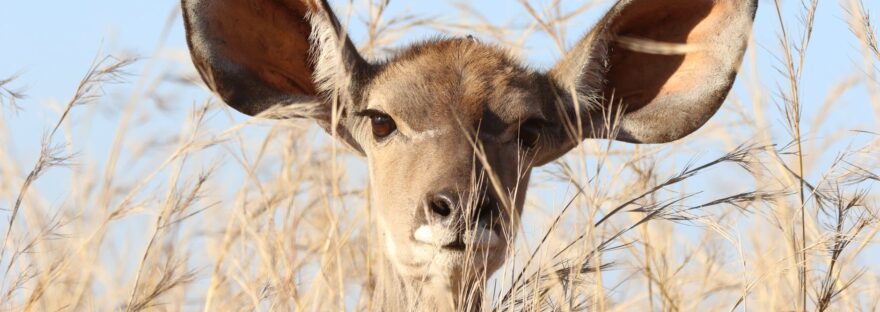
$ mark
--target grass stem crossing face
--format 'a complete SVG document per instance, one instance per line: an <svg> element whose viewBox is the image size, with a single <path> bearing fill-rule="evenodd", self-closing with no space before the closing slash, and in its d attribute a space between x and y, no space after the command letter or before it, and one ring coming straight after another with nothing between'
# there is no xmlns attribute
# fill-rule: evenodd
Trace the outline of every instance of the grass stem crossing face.
<svg viewBox="0 0 880 312"><path fill-rule="evenodd" d="M191 55L205 83L228 104L246 114L257 115L278 105L313 108L316 102L320 111L293 115L314 117L318 123L366 157L369 164L372 206L376 208L390 262L401 276L448 277L452 285L487 278L505 262L509 247L515 239L532 169L557 159L585 139L602 138L637 143L662 143L679 139L698 129L716 112L730 91L748 41L758 1L724 0L621 0L554 68L546 72L529 69L498 46L468 38L437 39L414 44L382 61L369 61L361 57L326 1L305 0L263 1L182 0ZM697 48L670 51L668 46Z"/></svg>

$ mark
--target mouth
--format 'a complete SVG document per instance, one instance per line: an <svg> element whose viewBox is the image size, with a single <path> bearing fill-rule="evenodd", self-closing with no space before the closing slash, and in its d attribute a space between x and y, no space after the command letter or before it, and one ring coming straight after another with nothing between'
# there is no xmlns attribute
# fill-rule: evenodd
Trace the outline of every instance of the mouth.
<svg viewBox="0 0 880 312"><path fill-rule="evenodd" d="M452 251L463 252L467 249L467 245L461 240L457 240L453 242L446 245L443 245L441 248L445 250Z"/></svg>
<svg viewBox="0 0 880 312"><path fill-rule="evenodd" d="M502 242L501 237L491 229L482 226L478 226L474 229L461 234L439 226L423 225L418 228L414 233L413 237L415 241L431 248L438 249L450 252L463 252L467 250L487 250L497 248Z"/></svg>

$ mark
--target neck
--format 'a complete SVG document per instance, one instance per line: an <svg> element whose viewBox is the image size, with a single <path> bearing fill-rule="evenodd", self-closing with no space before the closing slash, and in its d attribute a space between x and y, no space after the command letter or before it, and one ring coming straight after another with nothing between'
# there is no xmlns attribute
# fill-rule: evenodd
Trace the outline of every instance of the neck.
<svg viewBox="0 0 880 312"><path fill-rule="evenodd" d="M465 279L458 276L449 276L441 277L435 276L415 278L406 277L399 274L392 264L383 257L382 264L377 268L372 285L373 289L372 302L370 310L393 311L429 311L433 312L450 311L479 311L482 303L482 292L485 286L486 280L478 278Z"/></svg>

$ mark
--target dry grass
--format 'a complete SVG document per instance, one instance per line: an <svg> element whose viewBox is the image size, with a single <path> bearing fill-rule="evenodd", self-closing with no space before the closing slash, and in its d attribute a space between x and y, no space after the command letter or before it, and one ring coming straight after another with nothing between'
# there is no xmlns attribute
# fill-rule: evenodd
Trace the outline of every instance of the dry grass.
<svg viewBox="0 0 880 312"><path fill-rule="evenodd" d="M699 138L665 146L632 146L604 141L587 142L564 159L537 171L524 217L524 227L506 265L489 282L484 308L499 311L539 310L666 311L720 310L793 311L860 311L880 308L880 269L876 264L880 211L874 185L880 181L880 81L880 52L874 20L860 1L804 1L797 11L786 10L779 1L763 2L761 10L776 10L779 46L769 46L783 84L762 86L754 68L757 56L753 51L740 78L746 92L732 98ZM9 150L0 148L0 214L9 220L2 225L0 311L158 310L291 310L322 311L371 309L371 280L379 273L371 265L379 256L363 163L302 121L271 122L255 118L230 126L233 113L213 99L195 105L174 100L174 94L163 94L161 86L182 84L201 89L193 71L151 74L160 69L154 56L144 61L98 56L54 119L48 122L38 159L20 160ZM475 34L511 48L514 54L526 54L529 37L547 38L561 53L569 43L567 33L583 33L569 24L601 4L592 1L564 10L561 1L518 1L528 18L495 26L464 2L456 6L463 18L450 23L439 18L410 15L387 16L388 0L359 2L349 10L338 10L352 26L365 28L360 48L371 57L386 55L413 27L457 34ZM845 81L834 83L821 107L806 107L802 87L816 11L839 4L850 14L835 23L847 23L862 55L865 68ZM71 119L69 113L88 105L106 105L103 89L117 82L130 92L114 117L118 122L109 150L97 160L76 153L81 143L72 133L95 116ZM875 112L874 128L856 129L833 125L825 115L841 106L843 93L864 85L870 95L856 113ZM16 132L4 125L28 98L18 82L27 72L0 80L0 144L8 144ZM173 127L142 127L173 108L190 107L189 118ZM59 178L39 188L34 184L53 170L69 173L68 182ZM693 151L711 144L722 147L692 158ZM127 72L132 62L145 63L141 72ZM47 192L62 192L62 201L45 198Z"/></svg>

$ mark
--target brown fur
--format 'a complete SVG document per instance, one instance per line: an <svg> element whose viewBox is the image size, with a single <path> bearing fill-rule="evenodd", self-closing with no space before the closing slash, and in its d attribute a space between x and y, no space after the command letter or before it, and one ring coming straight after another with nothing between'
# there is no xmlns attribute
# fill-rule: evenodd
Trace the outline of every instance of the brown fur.
<svg viewBox="0 0 880 312"><path fill-rule="evenodd" d="M534 117L543 118L551 112L545 111L552 106L552 98L533 91L537 84L549 86L547 78L522 67L502 50L480 42L464 39L449 39L425 42L410 48L382 65L368 89L373 90L400 90L392 93L393 97L385 99L388 113L412 125L413 129L419 131L431 128L438 120L456 116L468 126L476 128L482 120L481 132L498 136L503 135L513 125Z"/></svg>

